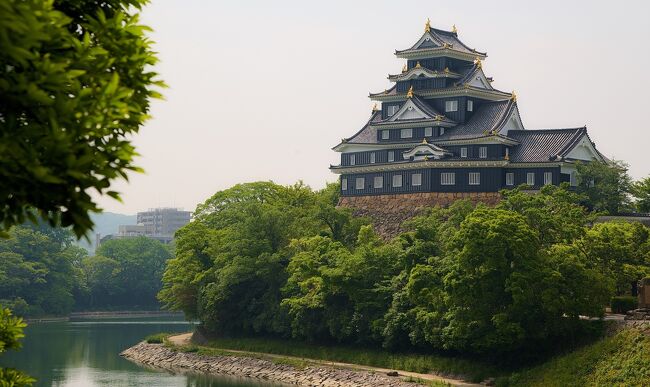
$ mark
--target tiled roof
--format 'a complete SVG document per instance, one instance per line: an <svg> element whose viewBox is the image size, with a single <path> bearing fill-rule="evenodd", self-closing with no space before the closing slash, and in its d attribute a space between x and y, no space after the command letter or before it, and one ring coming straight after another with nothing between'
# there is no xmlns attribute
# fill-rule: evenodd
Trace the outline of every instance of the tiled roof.
<svg viewBox="0 0 650 387"><path fill-rule="evenodd" d="M440 29L431 28L429 33L434 39L438 44L442 45L446 44L451 45L453 50L473 54L479 54L485 56L486 53L479 52L467 46L459 40L456 33L449 31L440 30ZM413 46L407 49L403 50L397 50L396 53L401 53L418 50L416 42ZM424 45L420 50L424 50L432 48L432 47Z"/></svg>
<svg viewBox="0 0 650 387"><path fill-rule="evenodd" d="M570 151L577 141L579 141L586 132L586 127L578 128L556 129L526 130L510 130L507 135L521 143L512 149L510 156L511 162L547 162L553 160L558 156L563 157Z"/></svg>
<svg viewBox="0 0 650 387"><path fill-rule="evenodd" d="M516 102L512 100L501 100L503 101L486 102L481 105L468 122L447 129L444 135L436 138L435 141L443 141L467 139L475 138L485 136L485 131L498 130L516 107ZM377 115L373 115L366 125L358 132L347 140L348 143L361 143L366 144L377 143L377 129L370 126L369 124L381 121L381 114ZM414 96L414 101L416 100L416 96ZM420 102L426 105L426 103Z"/></svg>

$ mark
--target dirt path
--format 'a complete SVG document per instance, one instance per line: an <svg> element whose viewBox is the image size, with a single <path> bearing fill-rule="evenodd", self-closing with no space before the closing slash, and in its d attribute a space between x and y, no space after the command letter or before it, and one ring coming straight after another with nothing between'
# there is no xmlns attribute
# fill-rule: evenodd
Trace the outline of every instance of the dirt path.
<svg viewBox="0 0 650 387"><path fill-rule="evenodd" d="M321 365L340 368L344 368L382 373L394 372L396 370L354 364L296 357L284 355L279 355L257 352L242 351L238 350L224 349L225 351L238 354L253 356L259 356L274 359L290 359L302 361L306 361ZM408 377L420 379L427 381L435 381L445 383L454 386L472 386L474 387L482 385L467 382L457 379L447 378L431 374L425 374L399 370L399 375L403 377ZM170 336L167 340L173 344L181 346L191 344L192 333L185 333L180 335Z"/></svg>

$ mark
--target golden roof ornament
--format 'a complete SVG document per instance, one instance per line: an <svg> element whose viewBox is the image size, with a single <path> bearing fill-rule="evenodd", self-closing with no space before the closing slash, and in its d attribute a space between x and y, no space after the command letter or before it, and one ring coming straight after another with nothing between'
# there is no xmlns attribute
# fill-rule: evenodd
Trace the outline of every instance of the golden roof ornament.
<svg viewBox="0 0 650 387"><path fill-rule="evenodd" d="M482 67L482 63L480 57L476 57L474 62L477 68L481 69Z"/></svg>
<svg viewBox="0 0 650 387"><path fill-rule="evenodd" d="M430 20L428 17L427 20L425 24L425 32L430 32Z"/></svg>
<svg viewBox="0 0 650 387"><path fill-rule="evenodd" d="M428 144L427 140L428 139L424 138L423 137L422 144Z"/></svg>
<svg viewBox="0 0 650 387"><path fill-rule="evenodd" d="M518 101L517 100L517 96L514 90L513 90L511 94L511 98L510 99L514 102Z"/></svg>
<svg viewBox="0 0 650 387"><path fill-rule="evenodd" d="M402 73L403 73L407 72L408 68L407 69L407 64L404 64L402 69Z"/></svg>
<svg viewBox="0 0 650 387"><path fill-rule="evenodd" d="M378 108L378 104L376 103L375 102L372 108L372 112L375 112L379 110Z"/></svg>
<svg viewBox="0 0 650 387"><path fill-rule="evenodd" d="M411 85L407 93L406 97L408 98L412 98L413 96L413 86Z"/></svg>
<svg viewBox="0 0 650 387"><path fill-rule="evenodd" d="M448 67L445 67L444 71L445 73L449 73L450 71Z"/></svg>
<svg viewBox="0 0 650 387"><path fill-rule="evenodd" d="M421 67L421 65L419 61L417 61L416 64L417 65L414 67L419 68Z"/></svg>
<svg viewBox="0 0 650 387"><path fill-rule="evenodd" d="M457 34L458 32L456 25L454 24L452 27L452 33Z"/></svg>

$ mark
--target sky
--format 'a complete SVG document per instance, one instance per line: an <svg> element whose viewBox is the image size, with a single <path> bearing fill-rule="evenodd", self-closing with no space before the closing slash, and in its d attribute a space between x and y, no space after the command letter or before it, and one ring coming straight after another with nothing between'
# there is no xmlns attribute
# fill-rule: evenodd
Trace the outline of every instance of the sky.
<svg viewBox="0 0 650 387"><path fill-rule="evenodd" d="M330 148L359 130L370 116L372 105L367 93L382 91L392 85L386 78L389 73L399 73L405 60L394 57L394 50L408 48L421 37L427 17L433 27L450 30L455 23L462 42L489 55L483 63L485 74L494 78L493 86L506 92L515 91L524 126L529 129L587 126L591 139L605 156L628 162L630 175L636 179L650 175L650 127L647 113L650 109L650 51L646 46L650 33L650 1L380 1L270 1L154 0L142 10L141 21L155 30L150 35L161 62L155 68L169 88L164 90L165 100L152 102L151 118L132 140L141 156L135 161L146 173L130 175L129 182L117 181L112 187L122 193L123 204L105 196L97 200L105 211L131 214L151 207L176 207L191 210L217 192L239 183L264 180L289 185L301 180L317 190L337 178L327 167L339 163L339 155Z"/></svg>

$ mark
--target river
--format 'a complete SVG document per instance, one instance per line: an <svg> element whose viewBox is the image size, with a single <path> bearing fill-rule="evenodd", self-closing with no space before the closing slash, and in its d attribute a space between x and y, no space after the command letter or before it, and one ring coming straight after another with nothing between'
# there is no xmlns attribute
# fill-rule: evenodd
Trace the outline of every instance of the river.
<svg viewBox="0 0 650 387"><path fill-rule="evenodd" d="M34 323L25 328L26 337L22 341L23 347L19 352L9 351L0 357L0 366L20 368L38 380L35 386L88 387L102 386L191 387L266 387L275 385L244 378L218 377L196 374L173 374L142 367L120 357L120 352L142 340L147 335L160 332L186 332L192 329L190 324L177 318L148 318L99 319L63 322Z"/></svg>

